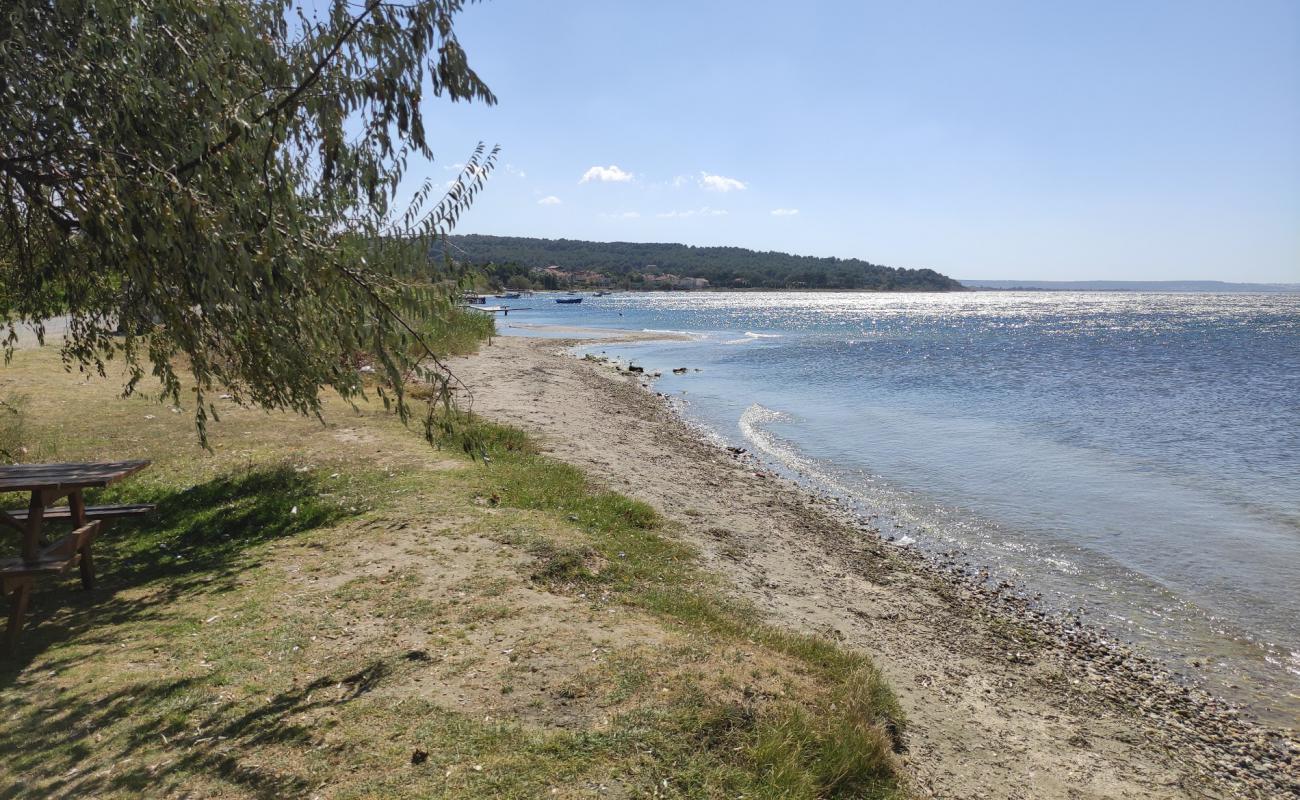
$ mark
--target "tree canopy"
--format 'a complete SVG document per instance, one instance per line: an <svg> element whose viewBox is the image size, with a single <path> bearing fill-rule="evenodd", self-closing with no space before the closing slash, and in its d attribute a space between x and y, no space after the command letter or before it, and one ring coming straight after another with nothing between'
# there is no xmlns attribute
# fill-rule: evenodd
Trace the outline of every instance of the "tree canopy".
<svg viewBox="0 0 1300 800"><path fill-rule="evenodd" d="M451 309L450 290L414 290L407 277L426 273L431 240L453 227L494 164L496 152L480 145L449 192L426 181L401 208L393 201L412 161L432 159L422 108L425 97L495 104L495 96L472 69L452 27L463 0L331 1L312 15L287 0L9 0L0 16L0 324L7 325L6 358L12 355L16 326L66 314L65 363L104 374L106 360L123 357L129 367L128 394L151 372L168 398L181 400L180 361L192 372L198 429L215 410L205 399L216 386L243 402L318 414L324 387L354 398L361 390L357 354L366 352L387 375L392 400L405 416L402 379L424 352L403 315Z"/></svg>

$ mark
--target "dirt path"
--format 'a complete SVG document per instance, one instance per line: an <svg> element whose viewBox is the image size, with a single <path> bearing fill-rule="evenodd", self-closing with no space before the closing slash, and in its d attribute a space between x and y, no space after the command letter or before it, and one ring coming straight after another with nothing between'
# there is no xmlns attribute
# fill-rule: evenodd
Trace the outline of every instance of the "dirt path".
<svg viewBox="0 0 1300 800"><path fill-rule="evenodd" d="M871 654L900 696L910 720L907 761L919 795L958 798L1092 798L1279 797L1296 791L1300 753L1294 741L1237 721L1198 692L1151 682L1150 667L1081 639L1076 643L1049 641L1008 615L993 613L979 594L942 577L916 557L879 542L792 485L757 471L755 465L703 442L632 378L562 353L563 342L502 337L476 357L453 360L452 367L474 390L474 410L537 433L551 454L579 466L617 490L657 506L699 546L710 563L775 622L797 629L823 631Z"/></svg>

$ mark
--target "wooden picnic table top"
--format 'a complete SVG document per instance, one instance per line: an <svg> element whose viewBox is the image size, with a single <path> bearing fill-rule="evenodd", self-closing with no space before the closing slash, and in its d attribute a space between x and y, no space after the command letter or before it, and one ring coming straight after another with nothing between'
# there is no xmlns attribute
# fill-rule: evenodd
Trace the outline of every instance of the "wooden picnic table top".
<svg viewBox="0 0 1300 800"><path fill-rule="evenodd" d="M128 460L127 461L0 465L0 492L19 492L49 490L64 490L107 486L140 471L152 463L147 460Z"/></svg>

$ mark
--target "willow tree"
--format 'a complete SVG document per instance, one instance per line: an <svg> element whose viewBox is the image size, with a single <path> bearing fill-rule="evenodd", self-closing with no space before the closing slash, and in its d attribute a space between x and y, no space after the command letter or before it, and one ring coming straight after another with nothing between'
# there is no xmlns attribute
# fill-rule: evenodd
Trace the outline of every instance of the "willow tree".
<svg viewBox="0 0 1300 800"><path fill-rule="evenodd" d="M462 0L335 1L308 15L286 0L6 0L0 18L0 312L6 358L11 357L19 322L36 326L56 315L69 319L62 352L66 366L106 374L105 362L118 357L127 363L126 394L152 373L164 398L182 402L181 363L192 374L193 404L201 436L213 407L206 399L218 388L241 402L317 415L326 388L351 398L361 393L358 353L370 354L387 378L384 400L409 413L401 387L416 362L431 356L407 315L447 313L451 291L413 292L407 278L425 271L434 238L450 229L481 187L496 155L479 146L449 191L426 180L408 203L394 203L410 164L432 161L421 105L426 96L494 104L496 98L471 68L452 28ZM449 374L436 363L426 376L445 387Z"/></svg>

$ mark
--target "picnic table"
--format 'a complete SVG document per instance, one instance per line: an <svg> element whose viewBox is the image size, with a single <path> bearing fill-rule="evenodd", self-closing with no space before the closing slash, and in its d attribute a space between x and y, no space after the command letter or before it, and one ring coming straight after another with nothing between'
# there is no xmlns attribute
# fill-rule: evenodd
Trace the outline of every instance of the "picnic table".
<svg viewBox="0 0 1300 800"><path fill-rule="evenodd" d="M31 493L27 510L0 511L0 527L11 527L21 534L20 557L0 560L0 592L10 599L10 612L5 637L5 648L12 647L20 631L34 582L37 577L62 573L75 563L79 564L82 584L87 590L93 586L95 576L91 547L105 520L144 513L153 509L151 505L86 507L83 495L85 489L106 487L146 468L151 462L144 460L110 462L1 465L0 470L0 494L15 492ZM70 519L74 530L54 543L46 543L43 536L45 521ZM66 497L69 505L55 508L54 503Z"/></svg>

